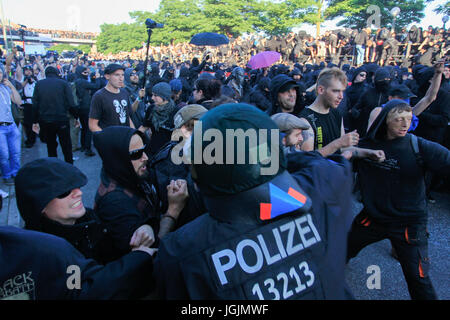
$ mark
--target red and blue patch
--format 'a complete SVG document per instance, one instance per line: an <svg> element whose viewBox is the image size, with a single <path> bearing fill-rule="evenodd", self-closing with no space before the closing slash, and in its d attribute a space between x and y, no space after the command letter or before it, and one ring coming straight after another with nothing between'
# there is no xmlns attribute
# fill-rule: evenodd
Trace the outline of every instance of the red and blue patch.
<svg viewBox="0 0 450 320"><path fill-rule="evenodd" d="M279 188L272 184L269 184L270 192L270 199L271 203L260 203L260 220L269 220L281 215L297 210L301 208L305 205L307 201L307 197L294 189L290 187L287 193Z"/></svg>

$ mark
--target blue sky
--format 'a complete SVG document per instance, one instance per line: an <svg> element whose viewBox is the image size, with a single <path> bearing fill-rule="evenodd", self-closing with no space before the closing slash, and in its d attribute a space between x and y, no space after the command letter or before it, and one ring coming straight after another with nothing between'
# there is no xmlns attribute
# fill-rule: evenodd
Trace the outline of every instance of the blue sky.
<svg viewBox="0 0 450 320"><path fill-rule="evenodd" d="M113 23L132 22L127 12L134 11L152 11L157 10L160 0L48 0L0 0L3 4L4 14L5 18L17 23L32 27L66 30L75 29L79 31L89 32L100 32L100 25L104 23ZM419 26L428 27L428 25L438 26L442 26L442 16L434 14L432 11L439 3L444 3L446 0L439 0L428 5L425 11L425 17ZM331 28L335 26L333 22L327 22L322 25L322 29ZM310 33L315 34L313 26L306 26L303 28Z"/></svg>

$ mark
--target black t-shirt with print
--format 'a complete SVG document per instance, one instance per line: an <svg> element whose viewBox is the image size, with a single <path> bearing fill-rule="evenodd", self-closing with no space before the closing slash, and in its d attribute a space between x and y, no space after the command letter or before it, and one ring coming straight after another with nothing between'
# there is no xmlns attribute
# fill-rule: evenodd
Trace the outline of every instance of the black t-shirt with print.
<svg viewBox="0 0 450 320"><path fill-rule="evenodd" d="M122 88L118 94L109 92L106 88L102 88L93 95L89 117L94 119L98 119L99 121L98 125L103 129L110 126L130 126L130 116L132 113L131 104L128 92Z"/></svg>
<svg viewBox="0 0 450 320"><path fill-rule="evenodd" d="M314 111L309 108L305 108L299 115L300 118L305 118L310 124L313 127L315 135L315 149L319 149L327 145L334 140L340 138L341 134L342 117L338 110L331 108L329 114L324 114L318 113Z"/></svg>

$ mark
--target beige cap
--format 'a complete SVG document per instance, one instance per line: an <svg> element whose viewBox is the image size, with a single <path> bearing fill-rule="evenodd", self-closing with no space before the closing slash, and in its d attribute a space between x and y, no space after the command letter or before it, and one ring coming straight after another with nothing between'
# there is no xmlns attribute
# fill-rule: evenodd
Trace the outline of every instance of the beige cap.
<svg viewBox="0 0 450 320"><path fill-rule="evenodd" d="M208 111L206 108L201 105L196 104L193 104L182 107L175 115L174 118L174 124L176 129L178 129L190 120L193 119L198 119L204 114Z"/></svg>
<svg viewBox="0 0 450 320"><path fill-rule="evenodd" d="M288 131L292 129L299 129L306 130L310 128L310 126L306 120L302 119L299 118L291 114L287 113L278 113L271 116L272 119L277 125L282 132Z"/></svg>

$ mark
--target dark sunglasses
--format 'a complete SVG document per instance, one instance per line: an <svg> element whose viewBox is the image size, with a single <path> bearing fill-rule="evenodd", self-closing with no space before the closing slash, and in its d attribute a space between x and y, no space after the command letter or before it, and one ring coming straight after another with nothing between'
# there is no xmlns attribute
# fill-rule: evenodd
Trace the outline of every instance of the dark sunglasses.
<svg viewBox="0 0 450 320"><path fill-rule="evenodd" d="M131 151L129 153L131 160L138 160L142 158L143 154L145 151L146 145L143 146L145 147Z"/></svg>
<svg viewBox="0 0 450 320"><path fill-rule="evenodd" d="M366 74L365 73L361 73L360 75L359 73L359 76L364 77L366 77Z"/></svg>
<svg viewBox="0 0 450 320"><path fill-rule="evenodd" d="M56 197L59 199L63 199L67 197L71 194L72 190L70 190Z"/></svg>

